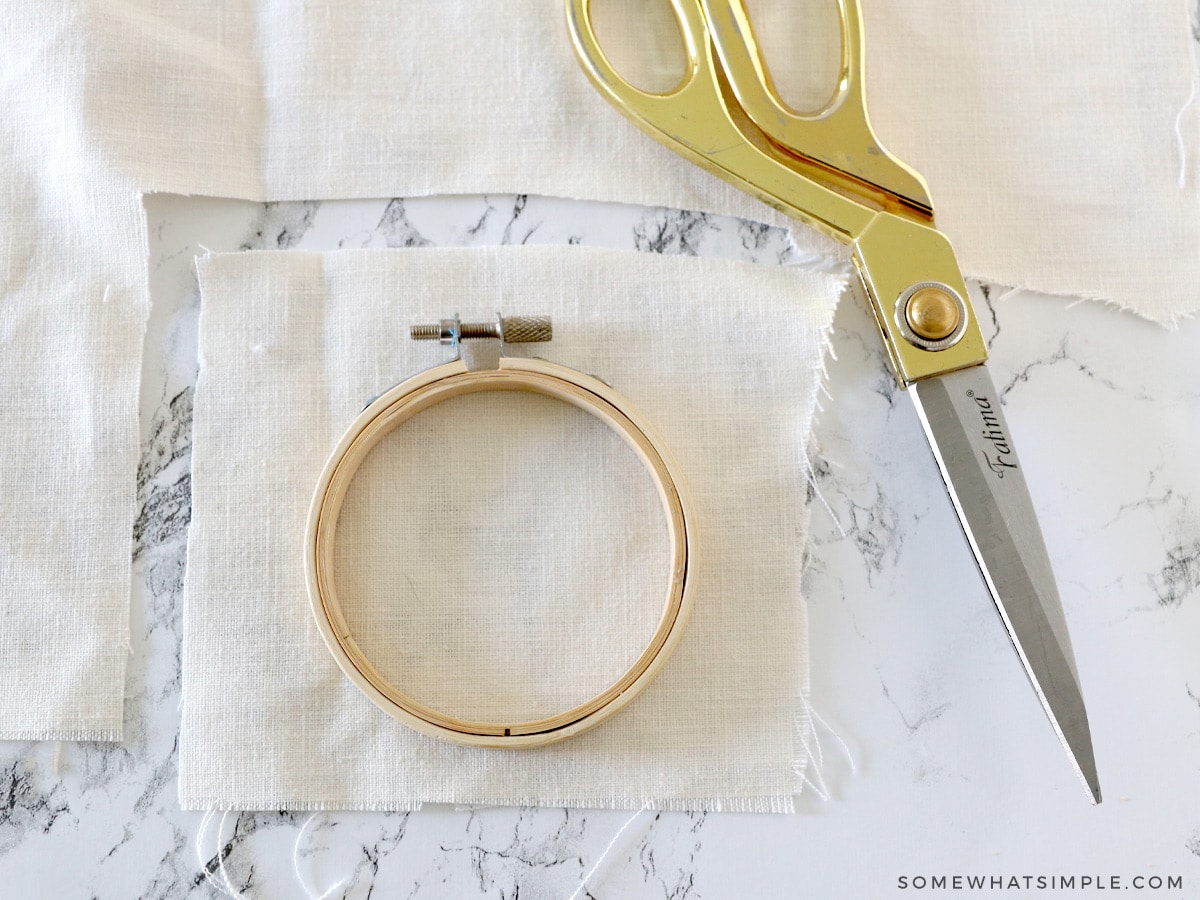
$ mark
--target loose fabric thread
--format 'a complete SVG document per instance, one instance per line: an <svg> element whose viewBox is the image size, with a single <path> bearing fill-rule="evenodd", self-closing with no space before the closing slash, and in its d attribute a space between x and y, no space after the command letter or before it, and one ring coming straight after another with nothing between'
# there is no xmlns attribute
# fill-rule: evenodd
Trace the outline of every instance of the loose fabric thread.
<svg viewBox="0 0 1200 900"><path fill-rule="evenodd" d="M292 861L293 867L293 874L303 890L308 900L326 900L350 881L349 877L342 878L328 889L319 895L315 893L315 889L310 889L309 885L301 873L299 866L299 850L301 841L305 832L315 819L318 813L313 813L307 817L296 836L293 847Z"/></svg>
<svg viewBox="0 0 1200 900"><path fill-rule="evenodd" d="M1180 158L1180 167L1178 181L1179 188L1184 189L1186 185L1188 154L1187 142L1184 137L1182 127L1184 115L1191 106L1195 99L1197 88L1197 82L1200 81L1200 75L1193 78L1189 97L1177 115L1174 122L1176 140L1177 140Z"/></svg>
<svg viewBox="0 0 1200 900"><path fill-rule="evenodd" d="M650 805L646 804L632 815L617 831L575 889L568 898L568 900L577 900L590 882L594 879L600 867L612 852L617 843L642 813L648 809Z"/></svg>

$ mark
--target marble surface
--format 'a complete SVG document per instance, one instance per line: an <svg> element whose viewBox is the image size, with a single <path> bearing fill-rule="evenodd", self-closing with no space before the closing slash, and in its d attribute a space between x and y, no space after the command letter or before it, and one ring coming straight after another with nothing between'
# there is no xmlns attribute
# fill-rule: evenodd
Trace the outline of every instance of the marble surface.
<svg viewBox="0 0 1200 900"><path fill-rule="evenodd" d="M890 379L862 297L846 296L836 316L827 390L815 436L811 559L807 570L814 709L823 719L821 764L796 816L671 814L522 809L425 809L417 813L184 813L175 787L185 551L190 506L190 430L198 305L191 259L205 250L537 243L612 245L646 252L712 254L794 266L843 267L847 258L813 235L700 214L512 196L324 203L259 204L162 196L147 198L152 312L142 391L143 448L124 743L118 744L0 744L0 896L86 898L647 897L876 897L945 892L919 886L931 876L1000 876L1036 890L1038 879L1075 878L1069 897L1142 884L1155 897L1200 897L1200 368L1200 328L1193 320L1174 333L1094 304L973 286L1000 385L1060 583L1090 713L1105 804L1091 807L1037 704L973 566L911 405Z"/></svg>

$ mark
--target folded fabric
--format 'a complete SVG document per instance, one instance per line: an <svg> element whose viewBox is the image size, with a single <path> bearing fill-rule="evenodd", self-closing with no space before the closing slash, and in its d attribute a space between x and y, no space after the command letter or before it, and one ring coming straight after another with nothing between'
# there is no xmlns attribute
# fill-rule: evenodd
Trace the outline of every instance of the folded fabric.
<svg viewBox="0 0 1200 900"><path fill-rule="evenodd" d="M805 607L799 590L807 523L805 450L838 277L733 262L557 247L218 254L201 259L201 369L195 402L192 517L187 574L180 796L184 808L410 809L427 802L790 811L807 763ZM520 350L602 377L628 398L662 434L694 496L698 539L695 611L680 646L660 677L627 708L594 730L541 750L469 750L420 735L374 707L338 669L316 629L305 586L302 536L313 488L332 446L368 399L415 372L454 357L446 347L409 341L408 325L496 309L552 315L555 339ZM507 392L459 398L427 410L376 447L352 485L339 523L335 573L351 629L368 657L398 688L448 714L495 719L556 713L601 691L641 649L658 621L667 577L663 512L646 473L620 439L591 417L548 398Z"/></svg>
<svg viewBox="0 0 1200 900"><path fill-rule="evenodd" d="M85 68L87 131L112 162L151 189L270 200L453 193L526 192L716 211L776 221L779 216L656 144L615 111L593 90L572 57L561 0L511 0L502 4L439 0L345 4L324 0L231 3L226 0L114 0L88 9ZM1074 5L1027 0L996 4L863 0L870 112L881 142L928 178L940 222L959 252L966 274L1046 292L1102 298L1164 322L1200 309L1200 105L1193 104L1196 77L1185 5L1100 0L1082 16ZM832 72L811 66L814 57L834 69L838 56L832 0L753 0L748 4L782 92L801 106L818 105L833 87ZM637 66L638 53L678 45L663 0L593 0L615 55L660 88L684 67Z"/></svg>
<svg viewBox="0 0 1200 900"><path fill-rule="evenodd" d="M78 75L83 17L71 5L38 5L6 17L4 33L5 76L0 83L0 395L0 739L64 739L117 740L121 737L125 666L129 655L129 599L138 440L137 404L142 342L148 311L141 202L130 179L114 175L82 137L84 80Z"/></svg>

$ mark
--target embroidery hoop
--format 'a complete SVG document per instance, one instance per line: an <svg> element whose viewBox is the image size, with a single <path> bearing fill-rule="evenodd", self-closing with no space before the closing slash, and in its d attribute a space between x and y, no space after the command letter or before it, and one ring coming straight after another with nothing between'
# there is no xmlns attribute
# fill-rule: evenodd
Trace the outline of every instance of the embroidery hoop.
<svg viewBox="0 0 1200 900"><path fill-rule="evenodd" d="M498 356L495 367L472 368L463 358L431 368L397 385L370 403L349 427L328 460L314 493L305 535L306 578L311 607L322 637L341 670L372 702L403 723L427 735L462 745L493 748L532 748L556 742L595 727L628 705L659 673L677 646L693 607L694 515L676 465L659 437L625 398L596 378L545 360ZM359 649L343 613L333 577L337 522L348 487L367 455L388 433L430 407L453 397L491 391L527 391L555 398L587 412L617 432L643 463L655 484L666 517L670 544L670 565L666 600L657 626L647 646L623 675L594 698L562 713L535 720L500 722L469 720L447 715L419 702L388 682Z"/></svg>

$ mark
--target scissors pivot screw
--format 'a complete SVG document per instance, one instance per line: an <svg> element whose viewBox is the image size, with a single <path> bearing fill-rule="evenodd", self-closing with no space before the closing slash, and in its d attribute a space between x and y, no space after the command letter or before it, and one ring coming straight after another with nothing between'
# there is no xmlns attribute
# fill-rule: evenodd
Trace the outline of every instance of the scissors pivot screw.
<svg viewBox="0 0 1200 900"><path fill-rule="evenodd" d="M938 288L926 287L914 293L906 305L905 314L909 325L918 336L934 341L941 340L951 335L957 327L960 317L957 305L952 297Z"/></svg>
<svg viewBox="0 0 1200 900"><path fill-rule="evenodd" d="M905 338L912 344L925 350L934 351L943 350L957 343L965 333L968 320L966 304L957 291L940 282L920 282L909 287L898 298L896 308L896 322Z"/></svg>

